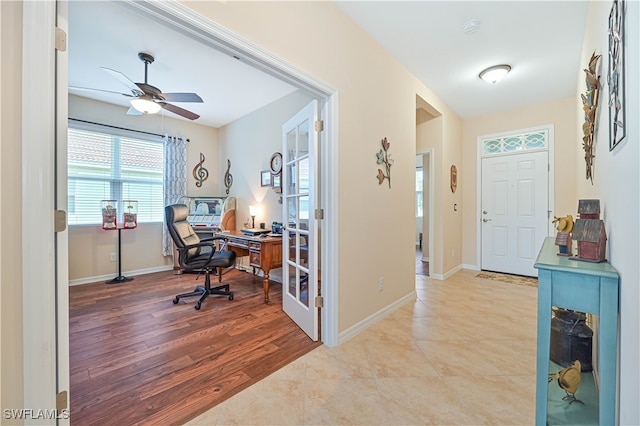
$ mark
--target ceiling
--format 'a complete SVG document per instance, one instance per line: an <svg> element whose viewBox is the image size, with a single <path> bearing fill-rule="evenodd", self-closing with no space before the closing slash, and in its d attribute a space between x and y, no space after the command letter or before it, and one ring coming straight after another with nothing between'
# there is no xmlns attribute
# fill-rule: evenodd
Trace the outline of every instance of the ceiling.
<svg viewBox="0 0 640 426"><path fill-rule="evenodd" d="M298 89L194 39L165 27L157 22L142 16L122 2L88 1L70 1L69 6L69 86L104 90L132 94L125 85L104 71L101 67L117 70L134 82L144 82L144 63L138 57L138 52L147 52L156 59L148 68L148 83L166 92L195 92L203 99L203 103L171 103L202 116L194 122L218 128L266 105ZM69 88L69 93L123 106L128 108L130 99L122 95L92 91L80 91ZM167 117L182 119L178 115L162 110Z"/></svg>
<svg viewBox="0 0 640 426"><path fill-rule="evenodd" d="M366 1L336 2L338 6L461 117L467 118L575 95L577 75L583 67L580 63L588 1L424 1ZM499 64L509 64L512 68L510 74L498 84L490 85L477 77L483 69ZM464 24L473 19L479 20L479 28L475 33L467 34L463 31Z"/></svg>
<svg viewBox="0 0 640 426"><path fill-rule="evenodd" d="M580 62L588 2L584 1L335 1L337 6L375 39L462 118L468 118L575 95L577 77L583 67ZM116 2L69 2L69 86L130 93L124 85L100 68L105 67L119 71L135 82L144 82L144 63L138 59L138 52L148 52L156 58L149 67L148 82L166 92L196 92L203 98L204 103L174 103L202 116L196 122L218 128L293 92L296 88L193 39L169 29ZM479 71L490 66L505 63L511 65L513 71L496 85L488 84L478 78ZM129 107L129 99L116 94L70 90L71 93ZM468 34L463 31L465 23L473 19L480 21L476 32ZM162 111L168 116L180 118L170 112Z"/></svg>

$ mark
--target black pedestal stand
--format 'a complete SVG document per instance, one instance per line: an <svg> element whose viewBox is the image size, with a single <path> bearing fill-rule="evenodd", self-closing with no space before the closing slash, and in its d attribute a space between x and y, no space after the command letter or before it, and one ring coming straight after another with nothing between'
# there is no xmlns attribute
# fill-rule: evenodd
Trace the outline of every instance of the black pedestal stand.
<svg viewBox="0 0 640 426"><path fill-rule="evenodd" d="M118 276L111 280L104 282L108 284L113 284L127 282L133 280L133 278L131 277L126 277L122 275L121 268L121 232L122 228L118 228Z"/></svg>

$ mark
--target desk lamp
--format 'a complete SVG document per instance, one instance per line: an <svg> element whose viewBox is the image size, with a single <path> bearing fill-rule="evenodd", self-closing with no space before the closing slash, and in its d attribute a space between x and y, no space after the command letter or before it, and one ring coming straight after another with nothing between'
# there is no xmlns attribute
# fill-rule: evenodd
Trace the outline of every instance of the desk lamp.
<svg viewBox="0 0 640 426"><path fill-rule="evenodd" d="M252 222L251 228L254 229L255 227L255 217L257 213L257 207L254 205L250 205L249 207L249 211Z"/></svg>

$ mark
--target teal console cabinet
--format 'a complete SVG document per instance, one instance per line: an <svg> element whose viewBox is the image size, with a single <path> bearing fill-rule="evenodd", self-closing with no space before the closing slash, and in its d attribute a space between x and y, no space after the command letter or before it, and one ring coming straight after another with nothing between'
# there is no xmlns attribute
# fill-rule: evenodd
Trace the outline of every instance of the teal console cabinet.
<svg viewBox="0 0 640 426"><path fill-rule="evenodd" d="M536 425L556 424L565 421L569 424L586 424L615 425L616 407L618 340L617 335L619 312L619 274L608 262L595 263L570 259L566 257L557 255L558 250L553 237L547 237L544 242L534 267L538 269L538 301L536 391ZM550 370L550 352L552 307L563 308L598 315L599 325L597 330L597 352L594 365L598 372L599 386L592 401L585 401L584 406L577 402L570 404L564 401L549 401L549 389L554 385L553 391L561 390L556 382L548 383L548 374L557 372ZM549 407L554 405L562 407L563 412L557 417L551 417ZM579 416L589 412L594 413L590 422L580 418L571 418L575 413ZM580 388L576 393L577 398L582 399ZM590 378L591 373L582 373L582 377Z"/></svg>

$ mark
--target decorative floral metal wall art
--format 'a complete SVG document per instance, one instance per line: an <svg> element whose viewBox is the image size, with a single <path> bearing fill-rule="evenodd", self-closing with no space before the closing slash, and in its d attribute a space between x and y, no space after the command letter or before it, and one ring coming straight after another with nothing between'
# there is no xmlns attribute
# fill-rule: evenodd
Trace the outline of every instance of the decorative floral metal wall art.
<svg viewBox="0 0 640 426"><path fill-rule="evenodd" d="M376 154L376 161L378 165L384 164L385 170L379 169L378 170L377 178L380 186L384 182L385 178L388 182L389 188L391 188L390 169L393 163L393 159L391 155L388 151L390 146L390 144L385 136L385 138L381 140L382 149Z"/></svg>
<svg viewBox="0 0 640 426"><path fill-rule="evenodd" d="M205 160L205 156L200 152L200 161L196 165L193 170L193 176L196 181L195 185L198 187L201 187L204 181L208 179L209 173L207 169L203 165Z"/></svg>
<svg viewBox="0 0 640 426"><path fill-rule="evenodd" d="M592 172L594 155L593 151L595 138L595 126L597 118L597 111L599 102L600 84L600 75L598 75L598 63L601 55L596 55L594 51L589 61L588 68L584 69L586 76L586 85L587 89L585 93L581 95L583 106L585 121L582 127L583 131L583 141L582 146L585 152L586 172L586 179L593 183L593 176Z"/></svg>
<svg viewBox="0 0 640 426"><path fill-rule="evenodd" d="M625 17L625 0L614 0L609 17L608 38L609 49L608 54L608 73L607 78L609 90L609 98L608 102L609 112L609 116L610 150L612 150L625 138L625 75L624 71L625 41L624 43L625 33L624 23Z"/></svg>

